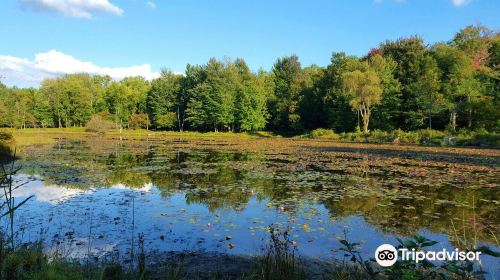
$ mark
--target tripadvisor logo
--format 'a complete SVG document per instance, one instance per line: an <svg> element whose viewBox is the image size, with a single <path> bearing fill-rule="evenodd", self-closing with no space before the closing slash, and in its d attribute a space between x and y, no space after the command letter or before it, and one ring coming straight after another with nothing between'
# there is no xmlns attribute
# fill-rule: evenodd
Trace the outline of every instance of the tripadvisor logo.
<svg viewBox="0 0 500 280"><path fill-rule="evenodd" d="M403 248L397 249L393 246L389 244L383 244L378 247L375 252L375 260L380 266L387 267L394 265L398 259L398 251L400 256L403 261L411 260L417 263L424 260L433 261L437 260L440 261L466 261L464 260L473 261L479 261L481 252L467 251L469 252L456 250L450 252L443 248L441 251L417 251L414 249L408 250L410 249Z"/></svg>
<svg viewBox="0 0 500 280"><path fill-rule="evenodd" d="M397 251L395 247L389 244L383 244L378 247L375 252L375 258L377 262L380 266L387 267L391 266L398 260Z"/></svg>

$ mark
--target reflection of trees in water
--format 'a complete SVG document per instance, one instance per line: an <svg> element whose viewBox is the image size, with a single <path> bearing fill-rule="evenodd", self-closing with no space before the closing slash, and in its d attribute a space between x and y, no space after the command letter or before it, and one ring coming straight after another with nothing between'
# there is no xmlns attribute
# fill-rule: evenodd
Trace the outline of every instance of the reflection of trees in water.
<svg viewBox="0 0 500 280"><path fill-rule="evenodd" d="M453 187L437 186L433 189L423 188L412 189L413 197L409 197L405 194L401 195L390 195L386 193L381 195L349 197L345 195L342 199L322 201L326 208L330 210L331 215L340 217L358 214L363 215L366 221L374 226L389 232L407 236L415 233L422 229L426 229L437 233L444 232L453 237L458 233L459 237L463 239L472 239L476 235L479 240L495 243L494 234L498 232L500 223L498 209L493 201L498 201L498 195L490 190L484 189L457 189Z"/></svg>
<svg viewBox="0 0 500 280"><path fill-rule="evenodd" d="M287 212L294 212L305 200L323 203L333 217L343 217L358 214L363 215L369 223L386 231L408 235L425 228L435 232L446 232L453 236L452 229L471 231L471 216L476 216L474 229L480 240L493 241L492 233L499 232L500 216L496 204L499 199L497 190L485 188L460 188L447 186L445 182L425 187L424 182L419 185L401 185L393 176L407 167L399 165L390 175L386 171L394 166L389 163L375 162L367 155L343 162L341 168L334 163L311 161L311 167L298 171L290 171L289 166L294 163L294 155L289 155L290 161L273 161L269 170L253 169L241 163L249 162L256 166L266 166L269 162L263 157L257 157L248 153L219 152L208 150L178 151L167 145L128 145L115 142L104 143L79 141L58 143L53 149L36 152L34 158L23 159L24 173L41 175L46 183L69 187L86 188L93 186L107 187L118 184L138 188L150 182L158 188L165 197L177 192L186 192L186 202L202 204L212 211L221 208L243 209L252 197L270 200L274 207L284 207ZM475 210L472 212L472 198L475 198Z"/></svg>

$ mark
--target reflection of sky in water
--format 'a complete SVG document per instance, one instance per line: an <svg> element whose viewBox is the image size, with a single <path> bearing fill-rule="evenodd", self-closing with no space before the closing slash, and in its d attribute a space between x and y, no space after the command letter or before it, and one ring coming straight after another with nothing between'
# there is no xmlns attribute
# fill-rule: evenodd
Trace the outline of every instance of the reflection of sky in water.
<svg viewBox="0 0 500 280"><path fill-rule="evenodd" d="M286 213L268 205L269 200L265 199L260 200L254 195L242 210L218 209L212 212L204 205L196 203L188 203L185 192L178 191L168 197L163 197L158 189L151 184L146 184L141 188L130 189L123 185L119 184L106 189L88 189L84 190L46 185L37 177L20 175L17 179L31 181L15 191L16 201L31 194L36 196L16 212L16 226L20 228L23 241L33 241L41 238L51 249L64 248L71 253L68 257L86 257L90 230L92 254L96 256L113 253L118 253L122 256L129 254L132 235L137 243L138 233L145 233L145 250L158 252L169 251L213 251L233 254L252 255L258 254L269 235L266 230L271 223L278 223L283 226L291 226L291 239L296 241L300 253L305 256L327 258L334 257L342 259L342 253L337 251L340 245L337 239L344 237L344 230L348 230L348 239L353 242L362 242L362 253L365 258L370 258L378 245L383 243L398 244L394 235L384 233L367 223L362 216L349 216L333 220L328 210L321 205L301 201L295 213ZM438 242L432 249L452 248L446 235L420 231L423 235ZM490 276L499 274L499 260L488 257L482 257L483 264ZM133 217L132 205L135 205L134 210L135 230L132 223ZM229 249L229 244L235 245L234 249ZM226 240L226 236L230 236L231 240Z"/></svg>

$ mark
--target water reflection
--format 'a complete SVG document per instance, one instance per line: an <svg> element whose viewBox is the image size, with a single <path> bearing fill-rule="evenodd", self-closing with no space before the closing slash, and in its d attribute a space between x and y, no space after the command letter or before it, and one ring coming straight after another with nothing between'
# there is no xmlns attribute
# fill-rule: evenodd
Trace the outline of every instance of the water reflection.
<svg viewBox="0 0 500 280"><path fill-rule="evenodd" d="M423 232L439 241L440 247L463 246L454 237L457 230L464 231L463 238L467 243L474 239L494 246L500 223L498 179L490 169L462 169L451 166L445 168L428 163L410 165L384 158L374 160L365 153L341 154L314 152L310 154L271 154L209 150L202 146L187 150L176 148L173 143L165 145L144 143L129 145L117 142L99 143L80 141L65 141L51 147L32 149L20 162L24 175L17 179L33 181L16 192L19 197L33 194L37 197L22 210L23 222L19 224L34 237L41 230L56 244L66 242L78 249L88 241L89 226L93 228L92 247L95 254L113 251L126 254L133 232L145 232L148 248L161 251L178 250L209 250L249 254L256 253L267 236L266 227L272 223L293 226L292 234L302 253L313 256L328 257L335 255L332 250L338 247L338 240L346 226L354 240L364 240L367 254L383 242L394 242L394 238ZM236 247L229 250L224 238L230 234ZM132 212L137 222L132 226ZM444 176L452 171L454 176Z"/></svg>

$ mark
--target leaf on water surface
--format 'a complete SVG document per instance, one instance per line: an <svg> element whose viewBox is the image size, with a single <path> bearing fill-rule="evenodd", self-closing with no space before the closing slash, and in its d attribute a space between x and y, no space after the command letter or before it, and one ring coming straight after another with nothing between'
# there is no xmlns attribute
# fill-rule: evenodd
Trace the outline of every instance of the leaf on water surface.
<svg viewBox="0 0 500 280"><path fill-rule="evenodd" d="M423 246L421 247L426 247L434 245L438 243L437 241L426 241L421 244Z"/></svg>

